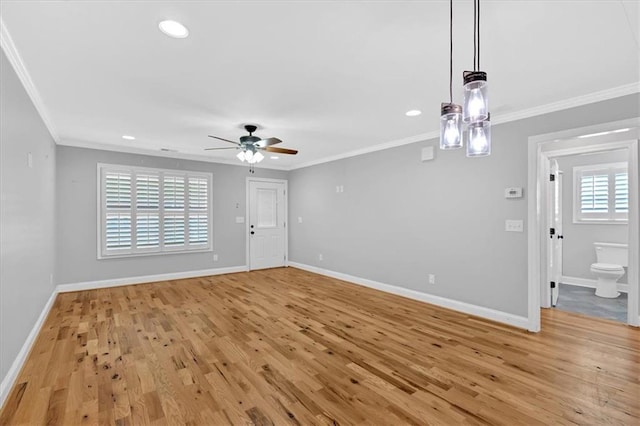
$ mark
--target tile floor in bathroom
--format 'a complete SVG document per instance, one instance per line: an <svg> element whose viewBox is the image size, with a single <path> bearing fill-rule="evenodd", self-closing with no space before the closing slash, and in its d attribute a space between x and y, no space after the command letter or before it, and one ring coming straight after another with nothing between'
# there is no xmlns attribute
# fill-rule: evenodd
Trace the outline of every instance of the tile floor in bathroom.
<svg viewBox="0 0 640 426"><path fill-rule="evenodd" d="M626 293L620 293L620 296L614 299L603 298L595 296L595 289L591 288L575 286L561 283L559 289L559 296L556 308L560 310L584 314L589 316L610 319L622 322L627 324L627 311L628 301Z"/></svg>

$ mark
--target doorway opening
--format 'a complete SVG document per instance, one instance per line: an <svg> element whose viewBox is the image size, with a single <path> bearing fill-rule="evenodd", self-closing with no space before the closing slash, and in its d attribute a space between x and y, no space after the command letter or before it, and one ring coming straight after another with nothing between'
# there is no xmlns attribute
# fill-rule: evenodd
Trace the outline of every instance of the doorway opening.
<svg viewBox="0 0 640 426"><path fill-rule="evenodd" d="M626 269L628 265L628 191L628 154L625 148L558 156L549 153L551 171L547 187L549 204L548 225L549 230L547 272L549 277L550 307L559 310L626 323L628 319L628 287Z"/></svg>
<svg viewBox="0 0 640 426"><path fill-rule="evenodd" d="M588 260L595 256L597 247L593 242L616 243L613 239L626 240L627 259L626 280L627 299L625 324L640 326L638 314L639 296L638 286L639 256L638 151L640 118L533 137L529 139L529 187L532 195L529 199L528 249L529 263L528 295L529 331L540 331L540 308L548 308L563 302L563 288L566 302L570 295L569 291L578 289L563 286L563 281L579 285L595 285L592 279L577 280L567 273L567 258L562 257L569 244L567 224L580 223L581 218L575 214L581 200L573 200L571 211L567 211L567 203L562 204L562 199L575 198L575 185L571 187L572 194L567 194L566 180L582 179L586 185L594 179L574 177L575 168L568 159L580 158L579 162L590 162L599 155L614 155L618 160L623 159L627 166L628 191L626 232L621 237L621 224L609 224L596 239L605 241L591 241L591 247L581 247L589 253ZM572 254L571 261L585 268L584 250L581 254ZM571 244L579 240L576 231L571 229ZM582 213L589 219L590 210L585 207ZM589 229L587 224L588 220L581 224L583 229ZM587 276L583 271L576 275ZM598 289L588 289L592 291L602 291Z"/></svg>
<svg viewBox="0 0 640 426"><path fill-rule="evenodd" d="M284 180L248 177L246 183L246 218L246 255L248 270L254 270L287 266L288 261L287 194L288 181Z"/></svg>

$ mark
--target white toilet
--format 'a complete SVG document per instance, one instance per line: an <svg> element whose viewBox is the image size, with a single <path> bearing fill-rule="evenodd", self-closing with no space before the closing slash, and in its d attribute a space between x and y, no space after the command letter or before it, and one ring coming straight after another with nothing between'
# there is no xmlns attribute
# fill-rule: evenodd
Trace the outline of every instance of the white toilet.
<svg viewBox="0 0 640 426"><path fill-rule="evenodd" d="M619 296L617 289L617 280L621 278L625 272L624 267L628 265L628 247L626 244L612 243L594 242L594 246L596 251L597 263L591 264L591 272L597 277L596 292L596 296L607 298L615 298Z"/></svg>

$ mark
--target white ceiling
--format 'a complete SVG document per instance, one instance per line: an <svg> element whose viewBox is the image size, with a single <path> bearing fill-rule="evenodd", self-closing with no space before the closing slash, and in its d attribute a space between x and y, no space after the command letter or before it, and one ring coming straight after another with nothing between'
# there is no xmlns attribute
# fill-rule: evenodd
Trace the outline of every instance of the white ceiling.
<svg viewBox="0 0 640 426"><path fill-rule="evenodd" d="M448 1L397 1L379 2L313 1L177 2L153 1L119 2L77 1L2 1L0 14L3 24L3 47L14 50L12 59L18 58L33 83L31 91L60 143L128 150L176 149L182 155L233 161L235 150L207 152L203 148L226 145L207 137L208 133L237 141L246 122L259 124L258 136L281 138L281 147L300 149L300 154L262 162L265 167L293 168L377 146L418 140L438 130L439 104L448 99ZM599 92L614 94L638 92L639 70L639 1L487 0L482 2L481 68L489 73L492 119L499 120L552 104ZM461 72L472 67L472 1L454 1L454 98L461 102ZM191 36L182 40L169 38L157 29L159 20L176 19L188 27ZM403 113L411 109L422 109L423 115L411 118ZM124 134L135 135L135 142L121 139Z"/></svg>

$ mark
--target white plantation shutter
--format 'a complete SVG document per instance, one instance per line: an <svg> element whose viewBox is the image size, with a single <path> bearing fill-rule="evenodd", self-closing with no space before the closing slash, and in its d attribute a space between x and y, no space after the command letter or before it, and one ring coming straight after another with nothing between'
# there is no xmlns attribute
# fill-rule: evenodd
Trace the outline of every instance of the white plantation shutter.
<svg viewBox="0 0 640 426"><path fill-rule="evenodd" d="M628 172L619 172L615 174L615 205L614 205L616 213L628 213L629 203L629 197Z"/></svg>
<svg viewBox="0 0 640 426"><path fill-rule="evenodd" d="M159 174L152 174L136 173L136 205L138 209L149 209L158 210L159 206Z"/></svg>
<svg viewBox="0 0 640 426"><path fill-rule="evenodd" d="M208 237L209 231L208 220L208 207L209 203L208 190L208 184L206 179L199 177L190 177L188 188L189 195L188 200L189 215L188 230L190 244L208 244Z"/></svg>
<svg viewBox="0 0 640 426"><path fill-rule="evenodd" d="M131 248L132 240L131 229L131 202L132 198L131 173L124 171L114 171L104 174L105 210L105 244L107 249L117 251L127 250Z"/></svg>
<svg viewBox="0 0 640 426"><path fill-rule="evenodd" d="M205 173L180 172L167 170L104 165L99 165L101 210L100 214L99 257L148 254L182 251L211 249L211 207L210 202L211 174Z"/></svg>
<svg viewBox="0 0 640 426"><path fill-rule="evenodd" d="M107 249L127 249L131 248L132 239L131 238L131 215L127 213L106 213L106 245Z"/></svg>
<svg viewBox="0 0 640 426"><path fill-rule="evenodd" d="M588 166L574 167L574 183L575 187L574 198L574 222L625 222L628 217L628 192L627 163L611 163Z"/></svg>
<svg viewBox="0 0 640 426"><path fill-rule="evenodd" d="M604 213L608 212L608 189L609 185L608 180L608 175L597 174L599 175L583 175L581 181L581 195L580 200L582 213Z"/></svg>

